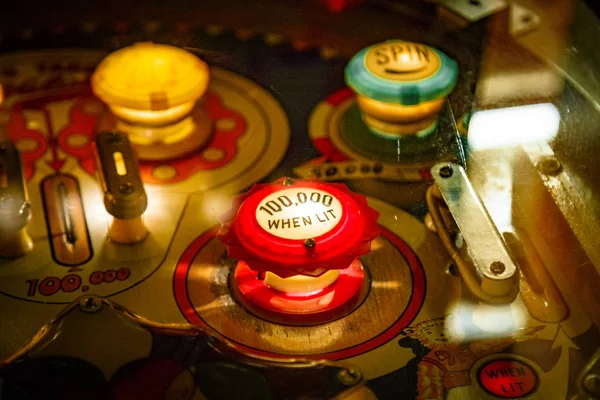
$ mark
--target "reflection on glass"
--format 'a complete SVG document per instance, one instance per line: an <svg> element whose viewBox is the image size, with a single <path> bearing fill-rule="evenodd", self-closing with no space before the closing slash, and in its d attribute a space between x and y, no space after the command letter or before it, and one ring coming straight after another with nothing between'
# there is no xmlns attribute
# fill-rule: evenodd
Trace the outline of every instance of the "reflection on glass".
<svg viewBox="0 0 600 400"><path fill-rule="evenodd" d="M556 106L550 103L539 104L513 107L478 111L474 113L470 121L468 135L470 149L477 150L516 146L522 144L542 141L546 142L552 140L558 132L560 123L560 115Z"/></svg>
<svg viewBox="0 0 600 400"><path fill-rule="evenodd" d="M527 317L526 312L518 302L508 305L492 305L479 302L481 303L476 304L462 303L453 307L450 313L453 317L446 326L446 335L451 341L472 340L479 338L503 338L510 337L516 332L524 328L527 323Z"/></svg>

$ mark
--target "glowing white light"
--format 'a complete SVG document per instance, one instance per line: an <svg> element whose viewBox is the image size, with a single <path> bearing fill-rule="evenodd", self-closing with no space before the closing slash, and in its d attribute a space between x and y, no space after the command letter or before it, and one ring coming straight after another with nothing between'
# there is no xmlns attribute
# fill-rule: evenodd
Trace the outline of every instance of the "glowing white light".
<svg viewBox="0 0 600 400"><path fill-rule="evenodd" d="M474 308L472 318L473 324L485 332L491 334L500 334L510 332L515 329L516 317L511 309L510 305L495 306L482 303Z"/></svg>
<svg viewBox="0 0 600 400"><path fill-rule="evenodd" d="M515 302L511 304L501 305L490 305L482 303L474 304L463 303L454 305L450 312L452 316L446 324L446 337L452 341L471 340L485 338L500 338L509 337L514 333L524 328L527 324L527 312L521 303Z"/></svg>
<svg viewBox="0 0 600 400"><path fill-rule="evenodd" d="M114 105L110 106L114 114L128 121L132 122L141 123L154 126L164 124L175 121L190 113L196 101L191 101L176 106L161 110L155 110L135 109Z"/></svg>
<svg viewBox="0 0 600 400"><path fill-rule="evenodd" d="M476 150L516 146L522 144L542 141L546 142L554 138L558 132L560 124L560 115L558 109L551 103L540 104L479 111L474 113L470 121L468 135L469 145L472 149Z"/></svg>

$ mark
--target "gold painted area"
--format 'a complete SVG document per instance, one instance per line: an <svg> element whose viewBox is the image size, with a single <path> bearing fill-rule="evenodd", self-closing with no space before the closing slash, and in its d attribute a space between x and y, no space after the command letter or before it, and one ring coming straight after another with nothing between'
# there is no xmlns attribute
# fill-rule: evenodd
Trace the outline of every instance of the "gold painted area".
<svg viewBox="0 0 600 400"><path fill-rule="evenodd" d="M17 147L20 152L30 152L36 150L38 146L38 142L31 138L24 138L19 140L15 143Z"/></svg>
<svg viewBox="0 0 600 400"><path fill-rule="evenodd" d="M225 152L221 149L217 148L208 148L202 152L202 157L206 160L213 162L216 162L221 160L226 156Z"/></svg>
<svg viewBox="0 0 600 400"><path fill-rule="evenodd" d="M177 170L173 167L169 165L162 165L153 169L152 174L154 178L167 181L173 179L177 174Z"/></svg>
<svg viewBox="0 0 600 400"><path fill-rule="evenodd" d="M90 137L84 134L74 134L67 137L66 141L69 146L76 147L84 147L88 145L90 141ZM37 148L37 144L36 142L36 146Z"/></svg>
<svg viewBox="0 0 600 400"><path fill-rule="evenodd" d="M227 284L229 268L221 264L220 260L225 251L224 245L215 239L208 243L196 257L190 269L188 277L188 291L190 299L200 317L211 327L224 336L238 343L264 351L282 354L309 355L338 351L370 340L391 326L400 316L408 304L412 289L411 274L407 263L399 251L384 238L380 237L375 240L374 247L378 248L360 259L370 275L372 284L370 293L362 305L352 313L343 318L328 323L312 326L290 326L280 325L260 319L249 313L232 298Z"/></svg>
<svg viewBox="0 0 600 400"><path fill-rule="evenodd" d="M441 61L439 57L430 47L417 43L402 41L392 41L379 44L370 49L365 56L365 66L371 73L379 77L387 80L403 82L411 82L426 79L434 75L439 69L441 65Z"/></svg>
<svg viewBox="0 0 600 400"><path fill-rule="evenodd" d="M235 120L234 120L230 118L219 118L221 119L216 120L215 124L217 129L224 131L234 130L235 126Z"/></svg>
<svg viewBox="0 0 600 400"><path fill-rule="evenodd" d="M14 232L6 232L0 231L0 257L5 257L10 258L23 256L33 249L33 242L28 232L26 227Z"/></svg>
<svg viewBox="0 0 600 400"><path fill-rule="evenodd" d="M377 400L377 398L373 392L366 386L362 386L355 390L351 390L343 393L334 400Z"/></svg>

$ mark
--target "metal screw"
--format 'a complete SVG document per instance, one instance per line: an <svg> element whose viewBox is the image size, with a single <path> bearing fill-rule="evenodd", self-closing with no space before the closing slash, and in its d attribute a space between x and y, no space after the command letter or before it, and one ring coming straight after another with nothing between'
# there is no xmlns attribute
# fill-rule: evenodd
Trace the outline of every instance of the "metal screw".
<svg viewBox="0 0 600 400"><path fill-rule="evenodd" d="M343 369L338 372L337 377L339 381L345 385L350 386L354 385L360 381L362 377L360 373L360 372L350 369Z"/></svg>
<svg viewBox="0 0 600 400"><path fill-rule="evenodd" d="M108 132L109 137L109 141L111 144L120 143L123 141L124 137L117 132L115 131L110 131L112 132Z"/></svg>
<svg viewBox="0 0 600 400"><path fill-rule="evenodd" d="M453 168L450 166L445 166L441 168L440 167L439 173L440 177L444 178L448 178L452 176L453 174Z"/></svg>
<svg viewBox="0 0 600 400"><path fill-rule="evenodd" d="M593 393L600 393L600 376L596 374L589 374L584 377L584 381L583 382L586 389Z"/></svg>
<svg viewBox="0 0 600 400"><path fill-rule="evenodd" d="M286 186L292 186L294 184L294 180L290 178L285 178L283 181L283 185Z"/></svg>
<svg viewBox="0 0 600 400"><path fill-rule="evenodd" d="M134 189L132 184L130 183L124 183L119 186L119 191L123 194L128 194L132 193Z"/></svg>
<svg viewBox="0 0 600 400"><path fill-rule="evenodd" d="M539 171L545 175L554 176L558 174L558 173L562 171L562 165L556 157L552 156L542 157L537 163L536 166Z"/></svg>
<svg viewBox="0 0 600 400"><path fill-rule="evenodd" d="M80 307L83 311L92 313L97 311L101 308L102 304L100 300L94 297L87 297L80 301Z"/></svg>
<svg viewBox="0 0 600 400"><path fill-rule="evenodd" d="M31 203L28 201L27 201L23 203L21 209L20 207L19 214L21 215L26 214L30 212L32 207Z"/></svg>
<svg viewBox="0 0 600 400"><path fill-rule="evenodd" d="M309 248L313 248L316 244L316 242L313 238L309 238L304 241L304 243L305 247Z"/></svg>
<svg viewBox="0 0 600 400"><path fill-rule="evenodd" d="M506 269L506 266L500 261L496 261L490 264L490 270L493 274L498 275L502 274Z"/></svg>

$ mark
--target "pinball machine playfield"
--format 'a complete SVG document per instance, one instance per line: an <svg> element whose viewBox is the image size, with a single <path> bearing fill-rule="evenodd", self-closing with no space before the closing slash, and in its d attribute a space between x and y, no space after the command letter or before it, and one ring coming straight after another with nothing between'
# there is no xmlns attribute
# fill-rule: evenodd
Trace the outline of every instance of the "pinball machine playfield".
<svg viewBox="0 0 600 400"><path fill-rule="evenodd" d="M0 399L226 400L231 399L600 399L600 225L597 127L600 122L600 66L593 40L600 32L599 20L586 5L574 0L535 1L264 1L253 3L228 0L219 5L206 2L144 7L134 17L115 18L122 6L110 1L102 10L80 6L58 13L46 4L41 11L17 18L21 5L0 18L0 294Z"/></svg>

